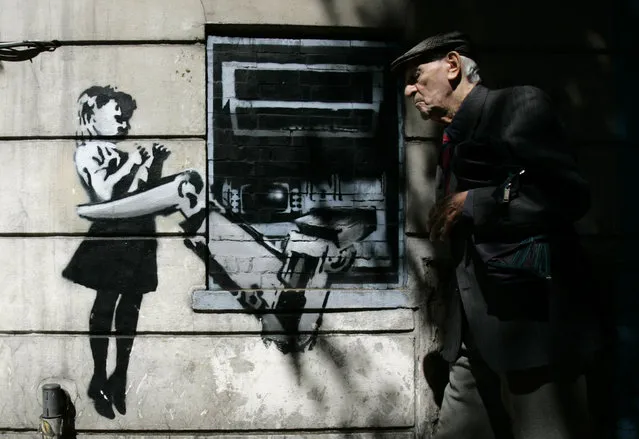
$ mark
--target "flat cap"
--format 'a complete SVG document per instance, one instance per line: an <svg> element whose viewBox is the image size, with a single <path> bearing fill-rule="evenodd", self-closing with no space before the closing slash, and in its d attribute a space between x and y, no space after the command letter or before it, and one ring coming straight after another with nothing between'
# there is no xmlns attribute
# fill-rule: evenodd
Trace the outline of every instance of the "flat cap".
<svg viewBox="0 0 639 439"><path fill-rule="evenodd" d="M470 57L472 52L470 38L465 34L458 31L439 34L426 38L391 63L391 71L396 72L410 63L417 61L424 63L436 60L442 58L450 51L456 51L461 55Z"/></svg>

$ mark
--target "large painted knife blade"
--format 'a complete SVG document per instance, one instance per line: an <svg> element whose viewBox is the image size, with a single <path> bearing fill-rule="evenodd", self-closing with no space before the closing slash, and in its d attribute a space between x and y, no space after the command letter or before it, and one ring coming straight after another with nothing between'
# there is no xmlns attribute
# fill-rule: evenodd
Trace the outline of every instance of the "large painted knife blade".
<svg viewBox="0 0 639 439"><path fill-rule="evenodd" d="M90 203L78 205L77 210L78 215L90 220L131 218L154 214L167 214L185 207L197 210L197 205L204 202L200 197L203 187L202 179L196 171L184 171L184 172L163 178L155 186L134 192L120 198L96 203Z"/></svg>

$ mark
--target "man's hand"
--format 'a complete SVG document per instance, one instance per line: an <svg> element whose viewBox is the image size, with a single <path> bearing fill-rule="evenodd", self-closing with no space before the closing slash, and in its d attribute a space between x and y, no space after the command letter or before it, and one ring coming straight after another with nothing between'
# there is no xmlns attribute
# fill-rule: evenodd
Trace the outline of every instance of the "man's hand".
<svg viewBox="0 0 639 439"><path fill-rule="evenodd" d="M453 226L459 218L462 212L465 200L467 195L467 191L462 192L450 195L437 202L435 206L430 211L428 223L430 238L431 241L438 240L444 240L448 235Z"/></svg>

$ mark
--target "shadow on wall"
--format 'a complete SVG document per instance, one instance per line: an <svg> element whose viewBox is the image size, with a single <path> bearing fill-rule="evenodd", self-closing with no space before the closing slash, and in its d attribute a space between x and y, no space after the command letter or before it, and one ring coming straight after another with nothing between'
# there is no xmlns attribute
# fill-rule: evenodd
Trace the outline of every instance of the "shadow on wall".
<svg viewBox="0 0 639 439"><path fill-rule="evenodd" d="M615 47L619 45L613 32L614 6L601 3L590 4L575 0L560 2L545 0L533 4L496 0L480 3L469 0L442 2L415 0L400 2L390 0L367 6L363 1L356 11L365 27L394 29L402 33L407 47L432 34L458 29L470 34L479 51L478 61L484 84L491 88L528 84L540 87L550 95L570 137L574 141L581 170L592 185L592 209L580 224L584 243L596 263L598 280L602 286L615 285L621 261L619 238L623 233L618 183L618 156L621 152L624 132L619 120L613 77L619 56L614 53ZM431 279L426 278L425 262L416 255L408 255L407 262L420 290L427 296L420 302L428 304L420 310L427 321L437 322L439 301ZM609 361L614 355L612 348L615 339L613 294L606 294L600 301L604 316L608 346L597 366L600 376L611 377L613 365ZM608 432L617 413L611 413L614 397L610 392L613 387L607 377L593 382L593 401L602 402L596 409ZM446 377L445 369L436 354L428 354L424 362L424 371L439 404ZM418 216L430 208L428 197L416 197L405 216ZM336 0L320 0L335 24L341 23ZM611 293L609 287L602 290ZM412 186L407 182L407 191ZM601 437L610 437L602 432Z"/></svg>
<svg viewBox="0 0 639 439"><path fill-rule="evenodd" d="M401 402L397 389L388 385L378 388L377 410L366 420L367 431L366 436L375 439L406 438L414 436L412 431L390 433L383 429L389 425L389 418ZM352 388L351 376L346 371L357 370L357 366L351 363L349 355L333 343L332 339L328 337L323 337L318 339L315 350L320 353L324 364L328 364L340 381L332 384L337 388L346 389ZM325 387L321 377L306 375L299 357L303 353L297 352L289 356L289 363L293 372L297 376L300 386L304 386L309 389L308 395L312 395L315 389ZM344 397L343 407L350 408L356 403L355 399L346 391ZM350 415L346 410L340 427L347 429L351 427L347 420ZM316 416L321 416L324 409L320 396L318 400Z"/></svg>

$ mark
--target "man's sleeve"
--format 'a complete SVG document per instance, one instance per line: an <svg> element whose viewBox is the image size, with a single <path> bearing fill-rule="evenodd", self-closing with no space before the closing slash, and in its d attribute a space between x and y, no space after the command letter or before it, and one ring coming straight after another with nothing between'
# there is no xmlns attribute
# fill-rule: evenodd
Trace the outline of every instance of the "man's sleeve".
<svg viewBox="0 0 639 439"><path fill-rule="evenodd" d="M541 225L553 222L561 224L573 223L584 215L590 207L590 191L587 182L580 176L575 159L566 142L562 127L555 114L548 97L539 89L532 87L519 87L511 90L503 109L501 129L498 136L493 137L491 141L503 143L515 160L523 166L525 171L521 178L518 196L506 205L499 205L493 195L497 188L493 186L480 188L471 190L464 207L465 215L471 218L474 233L490 235L511 231L534 229Z"/></svg>

